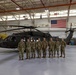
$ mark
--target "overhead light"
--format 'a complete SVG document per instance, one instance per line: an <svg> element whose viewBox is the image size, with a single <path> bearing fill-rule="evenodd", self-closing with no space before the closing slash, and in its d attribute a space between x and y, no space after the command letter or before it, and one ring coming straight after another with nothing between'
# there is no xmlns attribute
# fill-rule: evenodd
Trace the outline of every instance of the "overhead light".
<svg viewBox="0 0 76 75"><path fill-rule="evenodd" d="M20 10L20 8L16 8L16 10Z"/></svg>
<svg viewBox="0 0 76 75"><path fill-rule="evenodd" d="M49 10L45 10L46 13L50 11Z"/></svg>

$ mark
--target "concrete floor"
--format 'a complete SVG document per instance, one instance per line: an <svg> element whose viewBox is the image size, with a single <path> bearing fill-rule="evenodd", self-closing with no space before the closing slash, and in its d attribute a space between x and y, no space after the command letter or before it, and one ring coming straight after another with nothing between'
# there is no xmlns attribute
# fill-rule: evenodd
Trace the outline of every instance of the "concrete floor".
<svg viewBox="0 0 76 75"><path fill-rule="evenodd" d="M10 51L7 49L0 48L0 75L76 75L76 47L74 46L67 46L66 49L66 58L46 58L36 59L38 58L34 59L21 61L18 60L18 53L13 51L14 50L10 50Z"/></svg>

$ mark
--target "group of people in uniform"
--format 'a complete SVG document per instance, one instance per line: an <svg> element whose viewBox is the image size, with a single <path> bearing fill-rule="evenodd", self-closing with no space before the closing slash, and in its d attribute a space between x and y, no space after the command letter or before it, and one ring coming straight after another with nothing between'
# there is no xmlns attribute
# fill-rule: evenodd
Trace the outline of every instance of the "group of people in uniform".
<svg viewBox="0 0 76 75"><path fill-rule="evenodd" d="M58 58L61 57L65 58L65 51L66 43L63 38L60 42L57 38L56 41L53 41L53 39L51 37L49 41L46 40L46 38L43 38L42 42L39 37L37 41L33 41L35 40L33 38L32 41L29 39L28 38L26 42L25 43L23 39L22 38L18 45L19 55L19 60L23 60L24 58L24 50L26 50L26 59L37 58L35 57L40 58L46 58L47 54L49 58L52 57L53 58L57 56Z"/></svg>

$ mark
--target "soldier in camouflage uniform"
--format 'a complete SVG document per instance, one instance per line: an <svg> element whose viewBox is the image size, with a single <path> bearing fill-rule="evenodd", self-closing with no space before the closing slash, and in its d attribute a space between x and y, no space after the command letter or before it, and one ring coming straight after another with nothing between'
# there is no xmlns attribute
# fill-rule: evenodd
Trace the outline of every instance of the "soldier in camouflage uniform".
<svg viewBox="0 0 76 75"><path fill-rule="evenodd" d="M65 58L65 51L66 43L62 38L61 45L60 47L62 48L60 48L61 56L60 56L61 58L63 53L64 57L62 58Z"/></svg>
<svg viewBox="0 0 76 75"><path fill-rule="evenodd" d="M24 56L25 44L22 38L21 40L18 44L19 56L19 60L23 60L24 58Z"/></svg>
<svg viewBox="0 0 76 75"><path fill-rule="evenodd" d="M44 58L46 58L46 49L48 45L48 43L45 38L43 38L42 45L43 57Z"/></svg>
<svg viewBox="0 0 76 75"><path fill-rule="evenodd" d="M51 54L53 58L54 49L55 43L52 39L51 37L50 40L48 44L49 46L49 59Z"/></svg>
<svg viewBox="0 0 76 75"><path fill-rule="evenodd" d="M59 59L59 51L60 43L58 39L56 39L55 43L54 54L54 58L57 52L57 56Z"/></svg>
<svg viewBox="0 0 76 75"><path fill-rule="evenodd" d="M26 59L30 59L31 47L31 42L28 38L26 44Z"/></svg>
<svg viewBox="0 0 76 75"><path fill-rule="evenodd" d="M42 43L40 40L40 39L39 37L37 43L36 41L36 46L37 54L38 58L41 58L41 55Z"/></svg>
<svg viewBox="0 0 76 75"><path fill-rule="evenodd" d="M34 40L32 40L31 43L31 58L35 58L35 54L36 44Z"/></svg>

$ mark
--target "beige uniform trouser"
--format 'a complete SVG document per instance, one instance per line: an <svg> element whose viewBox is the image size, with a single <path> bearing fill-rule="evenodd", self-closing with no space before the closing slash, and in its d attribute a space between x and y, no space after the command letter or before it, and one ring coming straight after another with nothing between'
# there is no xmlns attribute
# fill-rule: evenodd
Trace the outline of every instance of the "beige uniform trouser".
<svg viewBox="0 0 76 75"><path fill-rule="evenodd" d="M43 58L46 58L46 48L44 48L42 49L43 53Z"/></svg>
<svg viewBox="0 0 76 75"><path fill-rule="evenodd" d="M61 51L60 49L61 53L61 57L63 53L64 57L65 57L65 47L61 47Z"/></svg>
<svg viewBox="0 0 76 75"><path fill-rule="evenodd" d="M49 58L51 54L53 58L54 52L54 48L49 48Z"/></svg>
<svg viewBox="0 0 76 75"><path fill-rule="evenodd" d="M19 50L19 59L23 59L24 57L24 48L23 48Z"/></svg>
<svg viewBox="0 0 76 75"><path fill-rule="evenodd" d="M31 57L34 58L35 58L35 48L31 48Z"/></svg>
<svg viewBox="0 0 76 75"><path fill-rule="evenodd" d="M29 59L30 59L31 55L30 57L31 49L32 48L27 48L26 51L26 58Z"/></svg>
<svg viewBox="0 0 76 75"><path fill-rule="evenodd" d="M58 58L59 56L59 47L58 47L54 49L54 58L56 54L57 53Z"/></svg>
<svg viewBox="0 0 76 75"><path fill-rule="evenodd" d="M38 47L37 50L37 57L40 58L41 58L41 48Z"/></svg>

